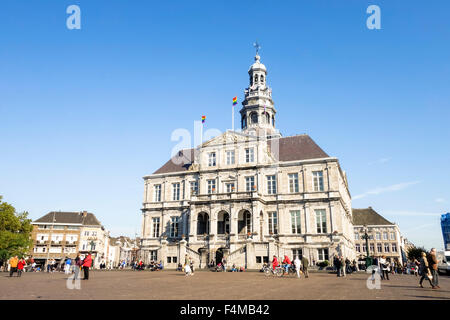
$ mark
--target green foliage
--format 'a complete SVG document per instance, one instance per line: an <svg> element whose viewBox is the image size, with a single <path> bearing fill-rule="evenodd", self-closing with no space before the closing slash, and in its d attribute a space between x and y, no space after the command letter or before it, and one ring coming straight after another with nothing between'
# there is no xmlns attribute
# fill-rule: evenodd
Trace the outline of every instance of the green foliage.
<svg viewBox="0 0 450 320"><path fill-rule="evenodd" d="M27 218L28 214L27 212L17 213L14 207L7 203L2 201L3 197L0 195L0 260L6 260L15 255L22 256L26 256L32 243L31 238L31 233L32 229L31 220Z"/></svg>
<svg viewBox="0 0 450 320"><path fill-rule="evenodd" d="M329 265L329 261L327 260L324 260L324 261L316 263L318 264L316 265L323 268L328 266Z"/></svg>
<svg viewBox="0 0 450 320"><path fill-rule="evenodd" d="M415 259L420 260L422 252L426 252L426 250L422 247L412 247L408 249L407 253L407 257L409 260L413 260Z"/></svg>

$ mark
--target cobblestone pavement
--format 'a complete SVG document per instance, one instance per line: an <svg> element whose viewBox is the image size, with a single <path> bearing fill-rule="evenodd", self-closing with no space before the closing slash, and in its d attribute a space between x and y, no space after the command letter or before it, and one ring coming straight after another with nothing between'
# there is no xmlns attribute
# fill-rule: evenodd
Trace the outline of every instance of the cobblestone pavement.
<svg viewBox="0 0 450 320"><path fill-rule="evenodd" d="M194 276L186 277L182 272L168 271L157 272L143 271L94 271L90 272L90 280L80 282L82 289L66 289L67 276L62 273L26 273L20 278L15 277L11 278L4 272L0 273L0 300L37 299L175 299L190 300L217 299L232 300L273 299L277 300L300 299L340 299L344 300L359 299L399 299L450 300L450 276L440 276L440 290L431 290L429 283L424 283L425 288L418 287L418 278L412 275L392 275L390 281L381 281L381 289L367 289L366 281L370 275L363 273L353 274L343 278L337 278L336 274L324 273L311 273L308 279L303 278L285 277L280 278L268 277L261 273L255 272L233 273L217 273L205 271L196 272Z"/></svg>

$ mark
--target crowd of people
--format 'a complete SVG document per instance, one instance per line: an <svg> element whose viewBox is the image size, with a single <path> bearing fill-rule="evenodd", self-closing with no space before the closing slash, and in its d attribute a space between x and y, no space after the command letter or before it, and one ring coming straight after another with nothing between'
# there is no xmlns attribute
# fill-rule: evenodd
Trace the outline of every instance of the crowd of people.
<svg viewBox="0 0 450 320"><path fill-rule="evenodd" d="M308 266L309 268L309 260L304 256L296 256L293 262L291 260L286 254L280 264L280 261L276 255L274 255L272 261L272 270L274 270L278 267L282 267L283 274L289 274L289 270L292 269L296 274L298 278L301 278L301 274L304 274L305 278L309 278ZM268 264L264 263L262 268L259 272L263 272L269 267Z"/></svg>

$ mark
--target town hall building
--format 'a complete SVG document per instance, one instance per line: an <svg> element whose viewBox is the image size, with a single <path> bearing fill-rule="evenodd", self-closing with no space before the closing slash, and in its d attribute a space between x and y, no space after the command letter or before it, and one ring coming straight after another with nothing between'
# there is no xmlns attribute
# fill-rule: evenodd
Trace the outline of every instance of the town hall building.
<svg viewBox="0 0 450 320"><path fill-rule="evenodd" d="M183 264L186 254L194 259L196 268L205 268L211 260L218 262L224 257L228 266L234 265L257 270L265 262L271 261L274 255L281 259L287 254L291 259L303 255L309 259L310 263L330 260L333 255L340 254L351 259L355 258L351 200L346 174L342 169L337 158L329 156L306 134L284 137L276 127L276 113L271 90L267 84L267 71L257 52L255 59L248 72L250 81L240 112L242 130L225 132L193 149L182 150L152 174L144 177L145 186L143 208L141 255L147 263L152 260L163 261L166 268L175 268L179 262Z"/></svg>

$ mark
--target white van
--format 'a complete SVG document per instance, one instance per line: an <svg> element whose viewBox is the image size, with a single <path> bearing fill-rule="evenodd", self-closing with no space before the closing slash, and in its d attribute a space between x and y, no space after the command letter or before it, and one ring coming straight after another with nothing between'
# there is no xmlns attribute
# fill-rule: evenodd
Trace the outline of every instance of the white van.
<svg viewBox="0 0 450 320"><path fill-rule="evenodd" d="M445 274L450 275L450 251L445 251L444 256L441 256L438 262L438 270L439 274Z"/></svg>

